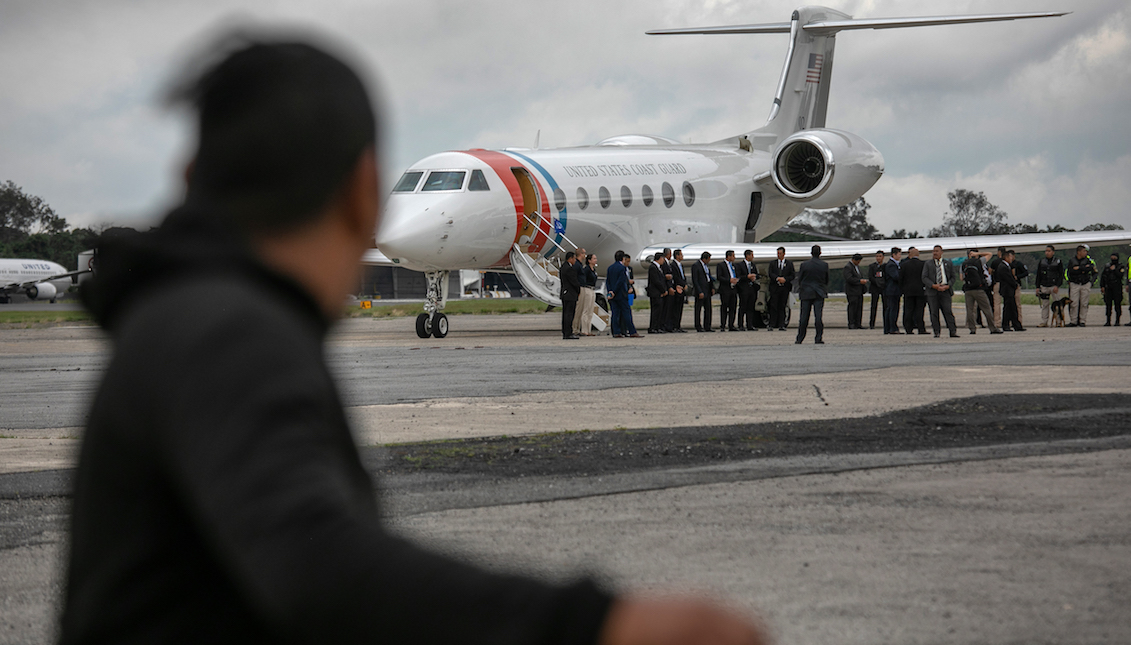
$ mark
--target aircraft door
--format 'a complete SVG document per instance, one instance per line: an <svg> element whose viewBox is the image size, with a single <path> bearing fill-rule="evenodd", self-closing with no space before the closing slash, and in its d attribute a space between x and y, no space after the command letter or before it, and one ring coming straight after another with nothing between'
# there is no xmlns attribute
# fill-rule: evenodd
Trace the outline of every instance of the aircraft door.
<svg viewBox="0 0 1131 645"><path fill-rule="evenodd" d="M528 246L534 242L540 228L540 218L535 214L540 212L541 206L538 191L534 184L534 180L526 169L522 167L512 167L512 171L520 187L523 201L522 210L524 215L518 238L520 246Z"/></svg>

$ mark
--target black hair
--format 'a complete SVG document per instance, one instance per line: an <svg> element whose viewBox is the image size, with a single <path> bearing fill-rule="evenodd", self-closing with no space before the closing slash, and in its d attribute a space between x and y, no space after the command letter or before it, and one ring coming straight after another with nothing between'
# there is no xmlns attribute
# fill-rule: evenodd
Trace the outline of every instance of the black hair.
<svg viewBox="0 0 1131 645"><path fill-rule="evenodd" d="M653 257L654 257L654 261L658 261L664 257L664 253L662 252L656 252Z"/></svg>
<svg viewBox="0 0 1131 645"><path fill-rule="evenodd" d="M279 231L313 220L343 185L365 149L377 146L377 120L367 91L358 75L344 62L313 45L300 41L272 42L242 33L229 35L213 48L230 52L223 59L178 85L168 96L171 103L189 103L198 112L198 145L188 183L187 202L199 202L225 210L237 226L248 231Z"/></svg>
<svg viewBox="0 0 1131 645"><path fill-rule="evenodd" d="M614 255L614 258L616 262L621 262L626 254L622 250L617 250Z"/></svg>
<svg viewBox="0 0 1131 645"><path fill-rule="evenodd" d="M902 251L899 247L892 247L890 252L893 255Z"/></svg>
<svg viewBox="0 0 1131 645"><path fill-rule="evenodd" d="M821 247L818 245L813 245L811 248L811 255L814 257L819 257L821 253Z"/></svg>
<svg viewBox="0 0 1131 645"><path fill-rule="evenodd" d="M701 255L701 260L709 260L711 256L712 255L708 252L704 251Z"/></svg>
<svg viewBox="0 0 1131 645"><path fill-rule="evenodd" d="M786 251L785 247L781 246L780 246L775 250L784 252Z"/></svg>

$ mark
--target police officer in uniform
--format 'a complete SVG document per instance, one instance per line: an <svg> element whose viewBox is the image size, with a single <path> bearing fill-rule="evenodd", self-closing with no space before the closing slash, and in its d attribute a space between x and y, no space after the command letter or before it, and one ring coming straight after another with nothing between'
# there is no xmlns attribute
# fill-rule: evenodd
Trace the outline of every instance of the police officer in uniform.
<svg viewBox="0 0 1131 645"><path fill-rule="evenodd" d="M1070 311L1070 320L1066 325L1067 327L1086 326L1088 306L1088 300L1092 283L1097 273L1095 263L1088 255L1088 245L1079 245L1076 250L1076 255L1067 262L1066 271L1069 283Z"/></svg>
<svg viewBox="0 0 1131 645"><path fill-rule="evenodd" d="M1059 291L1064 279L1064 267L1059 258L1055 256L1055 247L1047 244L1043 257L1039 260L1036 271L1036 293L1038 297L1041 309L1041 321L1038 327L1047 327L1049 318L1051 301L1057 298Z"/></svg>
<svg viewBox="0 0 1131 645"><path fill-rule="evenodd" d="M1100 277L1100 287L1104 299L1106 311L1106 321L1105 326L1112 326L1112 311L1114 307L1116 319L1114 323L1117 327L1120 323L1124 278L1127 268L1119 263L1120 257L1118 253L1112 253L1109 264L1104 267Z"/></svg>

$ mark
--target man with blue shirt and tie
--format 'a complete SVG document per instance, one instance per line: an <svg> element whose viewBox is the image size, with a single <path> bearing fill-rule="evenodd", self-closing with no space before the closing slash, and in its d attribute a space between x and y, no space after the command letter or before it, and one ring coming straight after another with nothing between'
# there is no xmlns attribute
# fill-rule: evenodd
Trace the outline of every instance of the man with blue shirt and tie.
<svg viewBox="0 0 1131 645"><path fill-rule="evenodd" d="M735 257L734 250L727 250L724 260L716 265L716 273L719 285L720 305L720 331L737 331L735 324L737 312L737 303L736 286L738 282L738 277L733 265Z"/></svg>

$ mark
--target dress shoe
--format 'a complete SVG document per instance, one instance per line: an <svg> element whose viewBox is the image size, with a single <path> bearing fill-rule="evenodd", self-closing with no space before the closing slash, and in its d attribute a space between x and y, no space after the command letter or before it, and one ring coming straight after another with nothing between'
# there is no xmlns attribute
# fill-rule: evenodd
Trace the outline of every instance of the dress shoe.
<svg viewBox="0 0 1131 645"><path fill-rule="evenodd" d="M1026 328L1022 327L1018 327L1013 330L1017 332L1022 332L1027 331Z"/></svg>
<svg viewBox="0 0 1131 645"><path fill-rule="evenodd" d="M824 344L824 341L822 340L815 340L815 344Z"/></svg>
<svg viewBox="0 0 1131 645"><path fill-rule="evenodd" d="M937 338L941 337L940 336L940 334L938 333L934 333L934 337Z"/></svg>
<svg viewBox="0 0 1131 645"><path fill-rule="evenodd" d="M732 332L739 331L736 327L729 327L728 330Z"/></svg>
<svg viewBox="0 0 1131 645"><path fill-rule="evenodd" d="M996 334L1003 334L1004 332L1005 331L998 329L1000 330L994 331L990 331L991 335Z"/></svg>
<svg viewBox="0 0 1131 645"><path fill-rule="evenodd" d="M569 340L575 339L579 339L580 337L576 335L571 335L569 336L564 336L563 339L571 339Z"/></svg>
<svg viewBox="0 0 1131 645"><path fill-rule="evenodd" d="M633 334L628 336L628 338L633 338L638 339L643 337L641 335L637 333L638 334Z"/></svg>
<svg viewBox="0 0 1131 645"><path fill-rule="evenodd" d="M976 335L976 330L972 329L969 332L970 335Z"/></svg>
<svg viewBox="0 0 1131 645"><path fill-rule="evenodd" d="M795 340L795 344L802 344L802 340Z"/></svg>
<svg viewBox="0 0 1131 645"><path fill-rule="evenodd" d="M676 328L675 332L680 333L687 333L687 331L681 328L677 329Z"/></svg>
<svg viewBox="0 0 1131 645"><path fill-rule="evenodd" d="M787 331L787 327L783 326L782 325L779 329L779 331Z"/></svg>
<svg viewBox="0 0 1131 645"><path fill-rule="evenodd" d="M1067 327L1075 327L1079 326L1075 323L1068 323L1063 326Z"/></svg>
<svg viewBox="0 0 1131 645"><path fill-rule="evenodd" d="M715 332L716 330L707 328L709 329L704 329L704 332L711 333Z"/></svg>
<svg viewBox="0 0 1131 645"><path fill-rule="evenodd" d="M1110 321L1108 321L1102 326L1112 326Z"/></svg>
<svg viewBox="0 0 1131 645"><path fill-rule="evenodd" d="M949 336L949 337L954 338L960 337L959 336L957 332L951 332Z"/></svg>
<svg viewBox="0 0 1131 645"><path fill-rule="evenodd" d="M615 334L614 333L613 338L624 338L624 335L620 334Z"/></svg>

